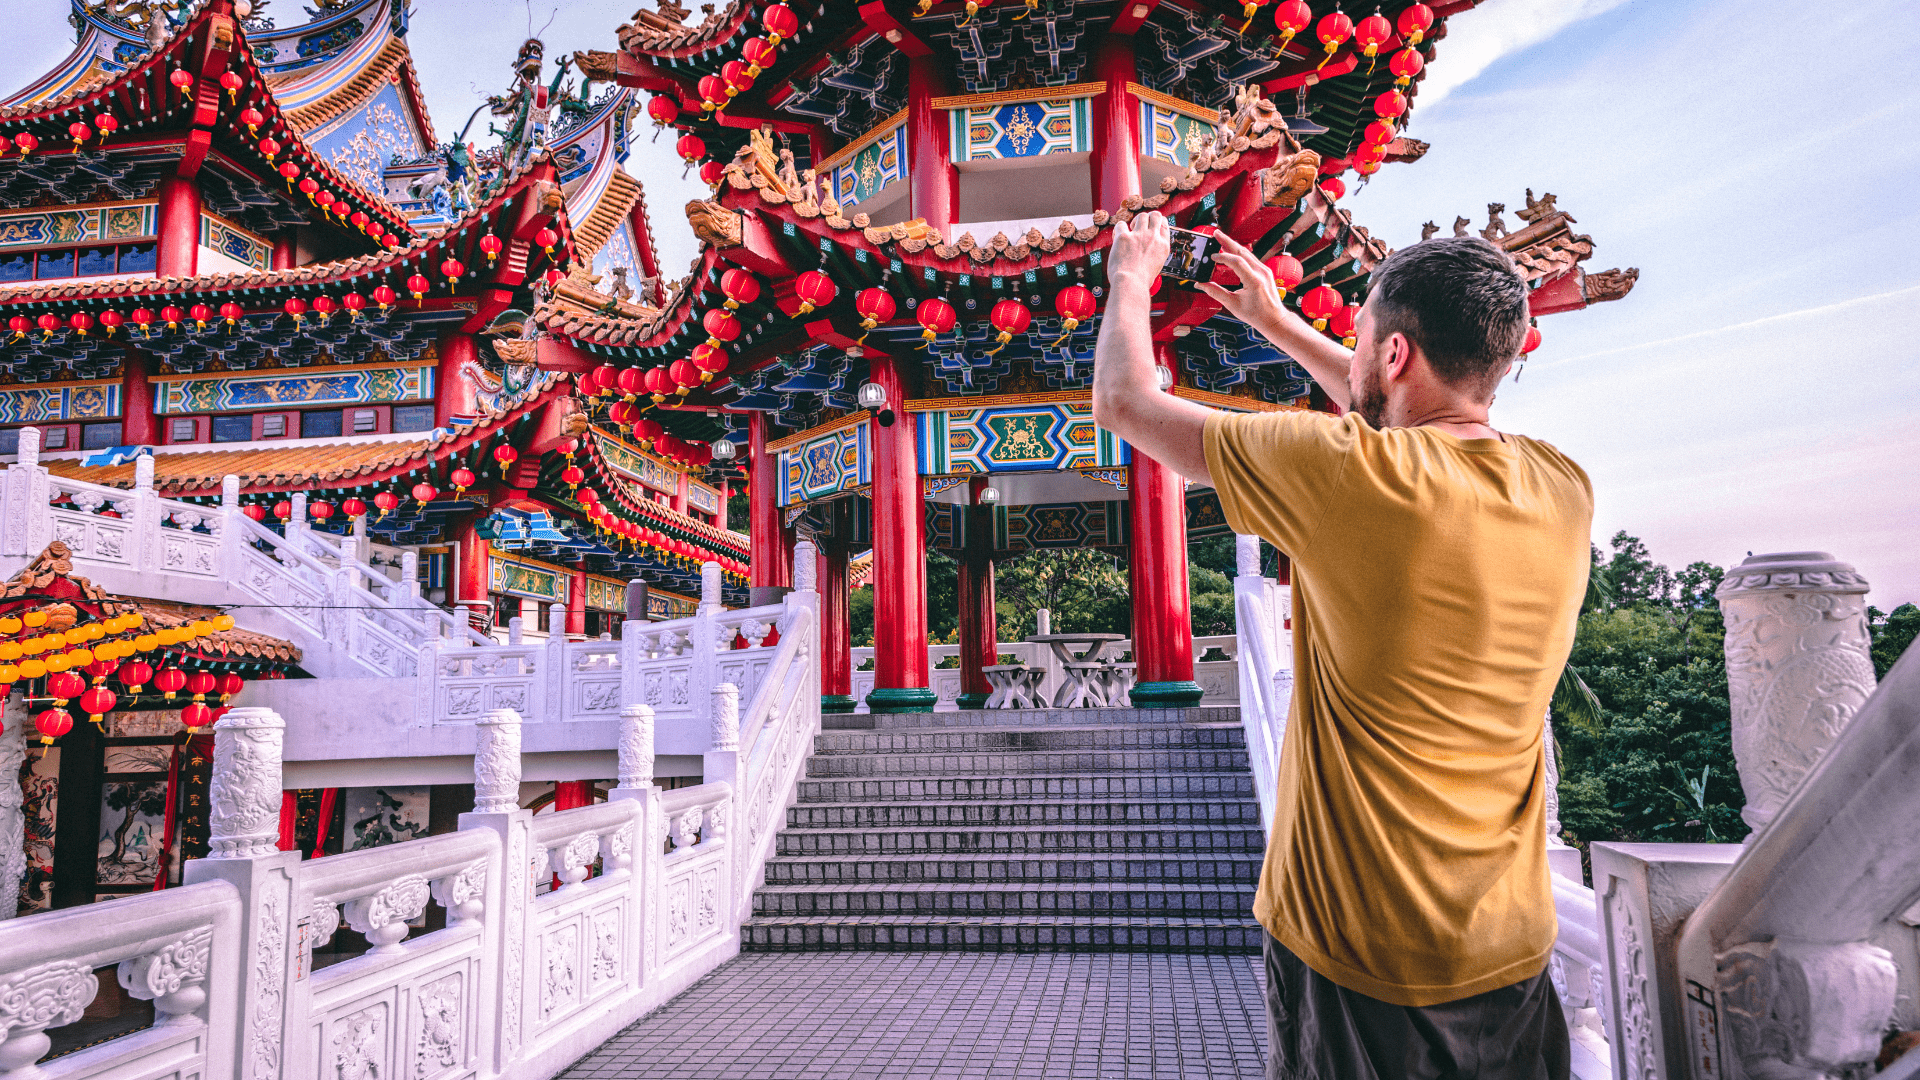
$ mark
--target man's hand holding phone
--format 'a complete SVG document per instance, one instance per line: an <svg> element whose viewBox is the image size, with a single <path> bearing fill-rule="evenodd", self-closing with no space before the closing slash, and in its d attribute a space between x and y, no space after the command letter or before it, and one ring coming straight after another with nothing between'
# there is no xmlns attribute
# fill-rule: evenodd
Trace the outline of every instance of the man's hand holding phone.
<svg viewBox="0 0 1920 1080"><path fill-rule="evenodd" d="M1216 238L1221 248L1214 261L1236 274L1243 286L1238 290L1231 290L1210 282L1202 282L1198 285L1204 293L1223 307L1227 312L1272 339L1278 335L1291 314L1282 304L1272 271L1246 247L1222 232Z"/></svg>
<svg viewBox="0 0 1920 1080"><path fill-rule="evenodd" d="M1159 276L1170 252L1171 243L1169 225L1164 215L1156 210L1139 216L1113 230L1113 241L1109 251L1108 277L1113 289L1117 291L1128 285L1136 285L1142 289L1150 289L1155 278Z"/></svg>

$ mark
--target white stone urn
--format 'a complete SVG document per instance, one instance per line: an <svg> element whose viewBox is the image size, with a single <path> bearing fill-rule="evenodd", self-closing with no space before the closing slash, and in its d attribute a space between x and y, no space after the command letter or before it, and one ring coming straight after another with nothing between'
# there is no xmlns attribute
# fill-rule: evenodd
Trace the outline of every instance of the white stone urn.
<svg viewBox="0 0 1920 1080"><path fill-rule="evenodd" d="M1725 655L1729 680L1733 749L1746 800L1742 816L1756 833L1768 823L1876 687L1865 612L1866 580L1853 567L1824 552L1789 552L1752 556L1727 572L1716 593L1726 621Z"/></svg>

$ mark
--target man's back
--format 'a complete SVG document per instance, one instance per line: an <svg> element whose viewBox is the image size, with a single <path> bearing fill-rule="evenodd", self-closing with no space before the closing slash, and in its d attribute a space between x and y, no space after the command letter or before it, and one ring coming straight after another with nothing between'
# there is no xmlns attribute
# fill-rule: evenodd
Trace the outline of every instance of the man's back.
<svg viewBox="0 0 1920 1080"><path fill-rule="evenodd" d="M1522 437L1464 440L1431 428L1374 429L1355 416L1286 413L1215 416L1204 429L1207 465L1233 529L1263 536L1292 558L1296 677L1292 712L1282 751L1279 802L1254 913L1287 948L1333 982L1390 1003L1419 1006L1456 1000L1538 975L1555 939L1555 922L1545 862L1543 716L1571 641L1589 562L1591 491L1583 471L1550 446Z"/></svg>

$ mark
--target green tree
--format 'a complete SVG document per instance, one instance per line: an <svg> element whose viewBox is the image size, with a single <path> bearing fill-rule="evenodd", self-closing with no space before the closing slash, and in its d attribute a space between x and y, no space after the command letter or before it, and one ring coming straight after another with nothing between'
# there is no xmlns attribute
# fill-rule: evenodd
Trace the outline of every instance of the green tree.
<svg viewBox="0 0 1920 1080"><path fill-rule="evenodd" d="M1877 677L1882 679L1920 633L1920 608L1912 603L1905 603L1888 614L1872 607L1867 610L1871 639L1871 654Z"/></svg>
<svg viewBox="0 0 1920 1080"><path fill-rule="evenodd" d="M1126 567L1117 558L1099 550L1084 548L1058 549L1034 549L998 564L996 575L996 597L1001 641L1018 641L1034 633L1036 611L1043 608L1050 610L1052 628L1057 632L1131 633L1131 587Z"/></svg>

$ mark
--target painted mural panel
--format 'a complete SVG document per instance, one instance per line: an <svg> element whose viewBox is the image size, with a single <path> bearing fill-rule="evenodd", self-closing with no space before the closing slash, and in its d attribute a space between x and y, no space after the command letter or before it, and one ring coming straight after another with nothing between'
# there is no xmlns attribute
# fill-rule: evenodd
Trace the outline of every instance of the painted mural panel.
<svg viewBox="0 0 1920 1080"><path fill-rule="evenodd" d="M589 609L607 611L625 612L626 607L625 598L627 586L623 583L608 579L590 576L587 579L587 589L586 602Z"/></svg>
<svg viewBox="0 0 1920 1080"><path fill-rule="evenodd" d="M118 383L0 390L0 423L22 423L111 418L120 415L122 386Z"/></svg>
<svg viewBox="0 0 1920 1080"><path fill-rule="evenodd" d="M344 850L350 851L406 841L428 835L429 823L429 788L424 786L348 788L345 793Z"/></svg>
<svg viewBox="0 0 1920 1080"><path fill-rule="evenodd" d="M286 406L348 405L426 400L433 397L436 371L431 367L390 367L341 372L276 376L188 379L162 383L155 395L155 412L162 415L185 414Z"/></svg>
<svg viewBox="0 0 1920 1080"><path fill-rule="evenodd" d="M1142 155L1185 167L1189 164L1192 151L1213 134L1210 125L1191 116L1148 102L1141 102L1141 130L1145 135Z"/></svg>
<svg viewBox="0 0 1920 1080"><path fill-rule="evenodd" d="M106 782L101 789L100 831L95 882L97 886L150 885L160 872L166 809L166 780L162 778Z"/></svg>
<svg viewBox="0 0 1920 1080"><path fill-rule="evenodd" d="M559 571L544 567L495 557L489 560L489 586L491 591L523 596L549 603L558 603L566 600L567 581Z"/></svg>
<svg viewBox="0 0 1920 1080"><path fill-rule="evenodd" d="M606 275L615 267L627 267L630 282L637 282L643 277L641 264L635 249L631 221L623 221L611 234L608 239L594 255L592 270L595 275Z"/></svg>
<svg viewBox="0 0 1920 1080"><path fill-rule="evenodd" d="M308 135L308 143L334 167L370 190L379 190L384 170L396 155L408 158L418 157L427 150L412 123L397 86L389 84L376 93L363 107L323 126Z"/></svg>
<svg viewBox="0 0 1920 1080"><path fill-rule="evenodd" d="M157 216L156 203L135 203L104 207L35 211L0 215L0 248L34 247L103 241L152 238L155 234Z"/></svg>
<svg viewBox="0 0 1920 1080"><path fill-rule="evenodd" d="M861 149L846 163L834 168L833 183L836 200L844 206L851 205L870 199L891 183L905 178L908 170L905 125L900 125Z"/></svg>
<svg viewBox="0 0 1920 1080"><path fill-rule="evenodd" d="M863 487L872 483L872 458L867 424L859 423L833 431L802 444L779 451L777 468L779 479L778 505L788 506Z"/></svg>
<svg viewBox="0 0 1920 1080"><path fill-rule="evenodd" d="M20 904L19 913L23 915L49 909L52 882L55 826L58 806L58 783L61 749L55 746L38 755L28 755L21 765L19 778L24 819L24 850L26 869L19 891Z"/></svg>
<svg viewBox="0 0 1920 1080"><path fill-rule="evenodd" d="M1119 547L1127 545L1130 535L1126 501L1101 501L999 506L993 509L991 546L998 552L1018 552L1036 548ZM951 504L929 504L926 535L928 546L955 550L966 542L966 518Z"/></svg>
<svg viewBox="0 0 1920 1080"><path fill-rule="evenodd" d="M688 492L688 505L692 508L706 513L717 514L720 509L719 491L704 484L690 481Z"/></svg>
<svg viewBox="0 0 1920 1080"><path fill-rule="evenodd" d="M996 104L951 110L951 159L957 163L986 160L1032 158L1055 154L1091 151L1090 98L1075 98Z"/></svg>
<svg viewBox="0 0 1920 1080"><path fill-rule="evenodd" d="M1130 450L1121 439L1093 424L1091 403L1032 404L922 412L917 414L920 465L923 475L1005 471L1031 471L1120 467L1130 462Z"/></svg>
<svg viewBox="0 0 1920 1080"><path fill-rule="evenodd" d="M244 264L263 270L271 267L272 244L210 215L201 215L199 243L203 246Z"/></svg>
<svg viewBox="0 0 1920 1080"><path fill-rule="evenodd" d="M678 485L678 473L660 461L615 439L596 431L594 435L596 449L603 460L619 474L646 487L670 494L676 493Z"/></svg>

